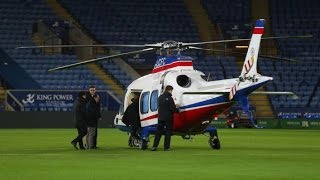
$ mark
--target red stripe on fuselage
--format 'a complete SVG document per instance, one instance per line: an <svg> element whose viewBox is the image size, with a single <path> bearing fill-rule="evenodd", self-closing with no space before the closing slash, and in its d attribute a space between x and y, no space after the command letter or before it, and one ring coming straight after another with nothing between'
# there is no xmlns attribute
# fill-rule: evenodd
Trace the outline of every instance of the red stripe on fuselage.
<svg viewBox="0 0 320 180"><path fill-rule="evenodd" d="M183 133L200 132L204 130L207 126L209 124L205 123L203 124L204 121L208 121L211 122L213 114L218 114L223 112L231 106L233 105L233 101L228 103L220 104L214 104L189 110L183 111L179 113L175 113L174 116L174 133ZM145 121L150 120L156 118L158 118L158 114L157 114L149 116L143 119L141 119L141 121Z"/></svg>
<svg viewBox="0 0 320 180"><path fill-rule="evenodd" d="M221 104L204 107L202 107L195 109L185 111L178 113L180 114L175 114L174 119L174 129L173 131L178 133L189 132L201 132L209 125L206 123L203 124L204 121L209 121L210 123L212 119L214 114L219 114L223 112L235 103L231 102L229 103Z"/></svg>
<svg viewBox="0 0 320 180"><path fill-rule="evenodd" d="M157 114L150 116L140 120L141 121L146 121L151 119L158 118L158 114Z"/></svg>
<svg viewBox="0 0 320 180"><path fill-rule="evenodd" d="M170 64L164 65L153 69L152 72L152 73L156 73L169 69L179 66L193 66L192 61L178 61L174 62Z"/></svg>
<svg viewBox="0 0 320 180"><path fill-rule="evenodd" d="M264 30L264 28L257 28L255 27L253 31L253 34L263 34Z"/></svg>

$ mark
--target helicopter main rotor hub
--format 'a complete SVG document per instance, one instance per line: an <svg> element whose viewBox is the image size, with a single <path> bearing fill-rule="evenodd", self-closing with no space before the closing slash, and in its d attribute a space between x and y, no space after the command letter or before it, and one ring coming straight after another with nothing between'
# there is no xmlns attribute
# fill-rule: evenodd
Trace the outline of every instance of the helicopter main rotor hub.
<svg viewBox="0 0 320 180"><path fill-rule="evenodd" d="M164 41L162 44L162 49L180 49L182 44L181 42L171 41L172 40L168 41Z"/></svg>

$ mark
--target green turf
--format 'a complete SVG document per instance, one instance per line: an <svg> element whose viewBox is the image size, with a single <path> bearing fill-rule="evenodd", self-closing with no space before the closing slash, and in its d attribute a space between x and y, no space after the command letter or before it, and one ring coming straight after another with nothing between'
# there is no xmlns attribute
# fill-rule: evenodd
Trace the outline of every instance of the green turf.
<svg viewBox="0 0 320 180"><path fill-rule="evenodd" d="M17 179L43 179L47 180L52 179L161 179L288 179L320 179L320 130L278 130L256 129L220 129L219 133L222 146L222 150L214 150L210 149L207 142L208 138L204 136L196 136L192 142L175 136L172 140L172 151L168 152L163 151L162 141L158 151L153 152L149 150L143 151L127 147L127 135L115 129L99 129L99 143L100 149L87 151L74 150L70 142L76 131L72 129L0 129L0 180Z"/></svg>

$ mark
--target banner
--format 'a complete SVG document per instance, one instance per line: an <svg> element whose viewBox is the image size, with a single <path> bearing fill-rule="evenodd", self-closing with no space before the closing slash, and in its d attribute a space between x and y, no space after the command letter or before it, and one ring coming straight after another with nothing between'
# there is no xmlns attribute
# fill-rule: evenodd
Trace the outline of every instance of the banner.
<svg viewBox="0 0 320 180"><path fill-rule="evenodd" d="M78 95L79 91L47 90L9 90L7 94L7 103L13 110L18 111L73 111L73 105ZM100 102L101 110L108 110L117 111L120 105L120 101L116 97L112 95L107 91L97 91L97 93L100 97Z"/></svg>
<svg viewBox="0 0 320 180"><path fill-rule="evenodd" d="M218 128L226 128L227 126L226 119L217 119L215 120L216 119L212 120L211 124L215 127Z"/></svg>
<svg viewBox="0 0 320 180"><path fill-rule="evenodd" d="M278 119L268 118L258 118L257 121L258 126L261 127L270 129L279 128L280 128L280 121Z"/></svg>
<svg viewBox="0 0 320 180"><path fill-rule="evenodd" d="M318 108L313 108L307 107L309 108L279 108L277 109L278 117L284 119L293 119L298 118L315 119L320 119L320 113Z"/></svg>

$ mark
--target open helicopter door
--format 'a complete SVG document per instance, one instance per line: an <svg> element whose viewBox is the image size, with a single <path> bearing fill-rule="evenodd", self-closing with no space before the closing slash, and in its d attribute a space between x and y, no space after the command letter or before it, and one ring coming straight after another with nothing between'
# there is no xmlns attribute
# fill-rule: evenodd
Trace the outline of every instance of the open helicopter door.
<svg viewBox="0 0 320 180"><path fill-rule="evenodd" d="M142 90L138 89L131 89L126 92L124 97L121 103L119 111L115 118L114 123L115 125L119 125L124 126L126 125L122 122L122 118L124 114L124 113L127 108L132 102L131 100L136 97L140 98L140 97Z"/></svg>
<svg viewBox="0 0 320 180"><path fill-rule="evenodd" d="M140 112L141 127L144 127L154 125L158 123L158 98L161 92L161 86L159 85L144 89L141 93L139 102L140 104L139 108Z"/></svg>

